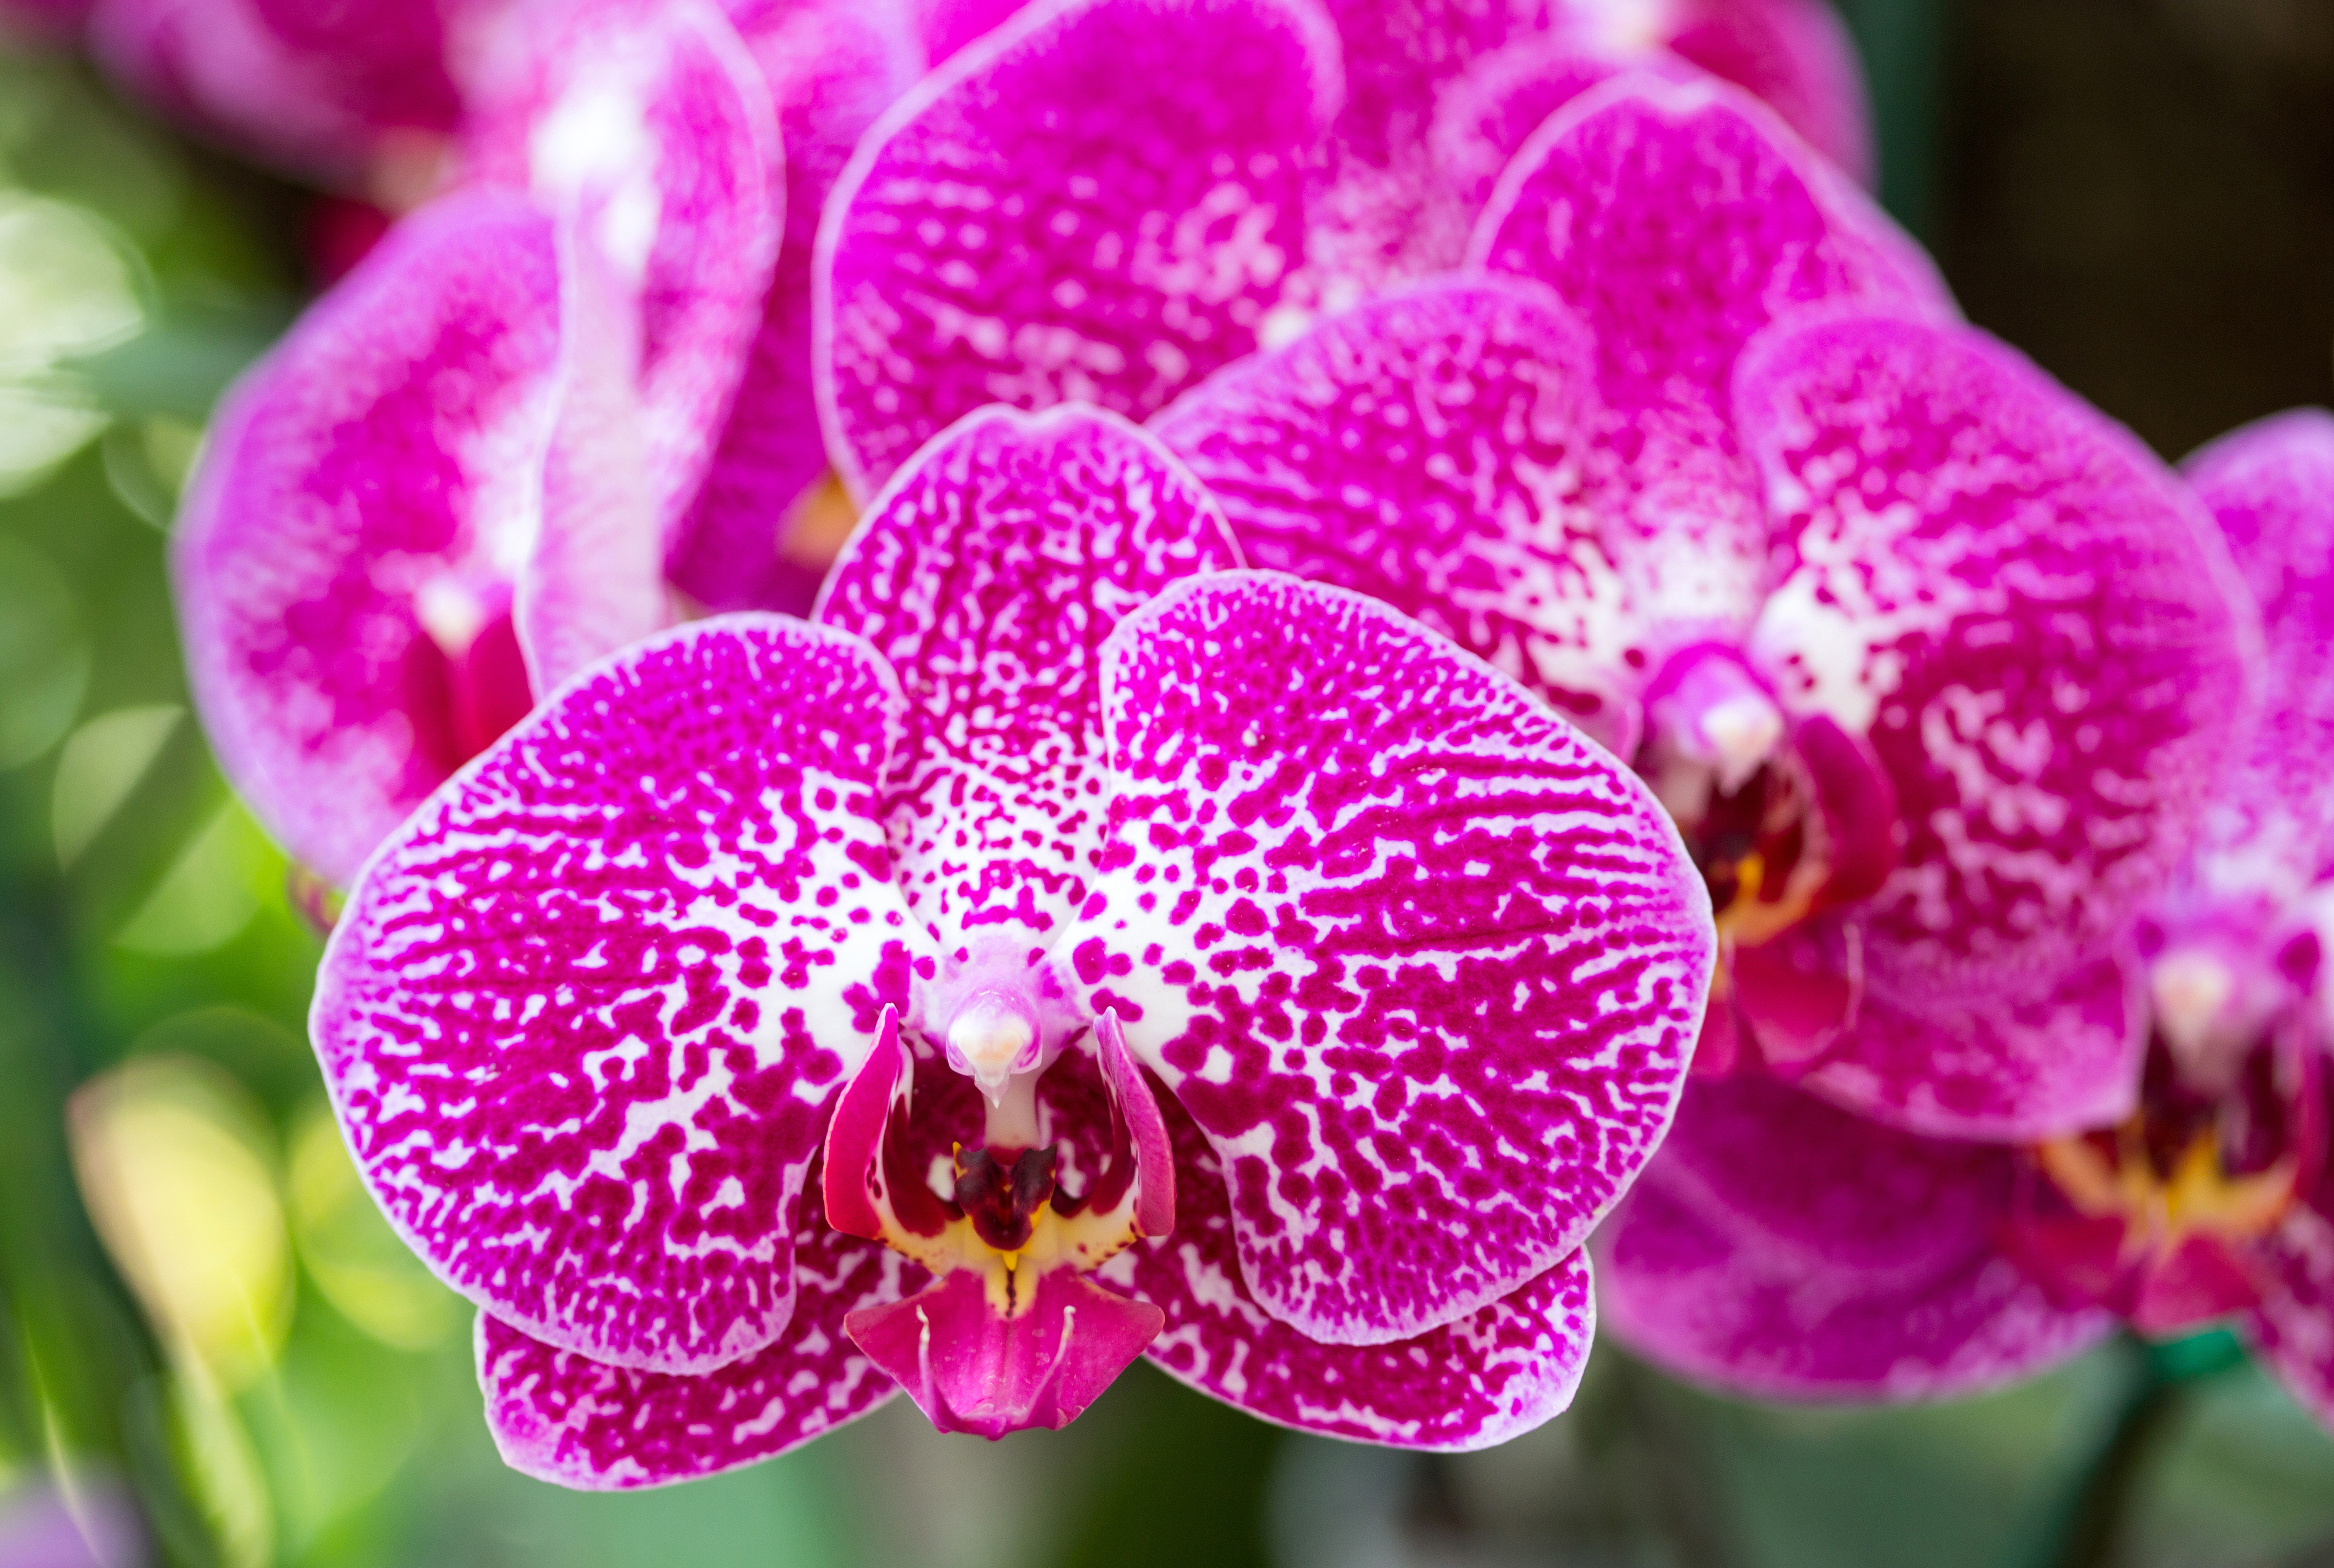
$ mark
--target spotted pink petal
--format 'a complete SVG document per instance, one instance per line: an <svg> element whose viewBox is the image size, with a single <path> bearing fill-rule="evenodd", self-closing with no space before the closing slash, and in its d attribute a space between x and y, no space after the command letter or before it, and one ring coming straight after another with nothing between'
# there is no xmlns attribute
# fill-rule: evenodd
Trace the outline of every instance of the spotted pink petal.
<svg viewBox="0 0 2334 1568"><path fill-rule="evenodd" d="M1755 1397L1789 1399L1913 1399L1962 1396L2016 1380L2078 1352L2113 1328L2111 1313L2059 1308L1998 1246L2010 1216L2017 1155L1997 1146L1924 1139L1878 1126L1760 1076L1695 1080L1660 1155L1595 1240L1605 1326L1632 1349L1675 1372Z"/></svg>
<svg viewBox="0 0 2334 1568"><path fill-rule="evenodd" d="M916 916L941 934L943 948L991 939L1042 948L1066 928L1090 888L1107 803L1099 674L1104 643L1126 615L1181 578L1240 563L1214 502L1157 441L1116 417L1078 406L1029 415L999 407L971 416L926 448L884 491L835 565L816 618L867 639L897 671L908 700L908 727L889 786L888 830L900 882Z"/></svg>
<svg viewBox="0 0 2334 1568"><path fill-rule="evenodd" d="M1487 205L1509 161L1552 114L1594 87L1632 70L1681 82L1694 81L1700 72L1663 53L1635 57L1605 44L1591 32L1574 26L1531 33L1476 60L1446 84L1437 97L1428 143L1435 180L1471 224Z"/></svg>
<svg viewBox="0 0 2334 1568"><path fill-rule="evenodd" d="M844 1320L854 1311L897 1300L921 1283L922 1271L886 1247L837 1233L823 1223L815 1201L804 1201L792 1256L800 1304L781 1337L767 1347L699 1376L674 1375L611 1365L545 1343L482 1311L477 1323L477 1361L490 1431L506 1462L526 1476L568 1486L593 1490L628 1489L697 1479L776 1456L873 1410L899 1392L898 1385L856 1349L844 1332Z"/></svg>
<svg viewBox="0 0 2334 1568"><path fill-rule="evenodd" d="M1272 573L1239 572L1181 583L1123 624L1104 655L1104 702L1116 787L1100 882L1061 946L1095 1012L1115 1005L1132 1049L1183 1104L1225 1164L1241 1275L1263 1309L1316 1341L1378 1344L1439 1329L1506 1296L1570 1254L1652 1151L1667 1124L1702 1012L1714 948L1706 894L1667 818L1632 774L1512 683L1374 601Z"/></svg>
<svg viewBox="0 0 2334 1568"><path fill-rule="evenodd" d="M427 148L455 125L460 103L446 66L448 21L466 7L430 0L373 0L364 5L314 5L294 0L98 0L87 9L90 46L111 72L148 104L280 168L356 190L410 182L413 175L382 166L427 159Z"/></svg>
<svg viewBox="0 0 2334 1568"><path fill-rule="evenodd" d="M676 545L748 359L780 247L785 189L776 111L753 57L715 6L695 0L521 0L500 17L468 76L473 107L465 122L464 159L472 178L529 189L548 206L589 226L591 237L636 296L643 319L641 407L649 482L671 548Z"/></svg>
<svg viewBox="0 0 2334 1568"><path fill-rule="evenodd" d="M2262 1246L2266 1288L2250 1325L2263 1358L2291 1393L2324 1425L2334 1429L2334 1181L2322 1173L2316 1192L2291 1209Z"/></svg>
<svg viewBox="0 0 2334 1568"><path fill-rule="evenodd" d="M1541 126L1509 165L1476 227L1470 258L1490 268L1548 284L1594 334L1603 420L1597 445L1613 457L1606 504L1645 538L1647 594L1683 635L1736 635L1765 582L1767 531L1753 476L1737 442L1727 390L1736 359L1753 336L1779 316L1825 302L1864 301L1938 316L1951 313L1942 285L1909 271L1914 249L1851 186L1810 154L1763 106L1712 81L1676 84L1634 72L1582 95Z"/></svg>
<svg viewBox="0 0 2334 1568"><path fill-rule="evenodd" d="M1867 978L1873 995L1922 1013L1980 993L2040 992L2100 953L2164 880L2241 732L2256 637L2221 542L2190 495L2137 443L2009 350L1972 330L1857 316L1776 329L1743 356L1735 394L1744 446L1760 469L1775 527L1774 588L1749 645L1795 713L1824 713L1869 741L1895 785L1906 836L1896 870L1865 909Z"/></svg>
<svg viewBox="0 0 2334 1568"><path fill-rule="evenodd" d="M174 575L191 684L227 775L296 859L343 886L373 846L476 748L456 720L461 659L491 641L531 543L556 347L558 283L552 226L528 205L505 196L448 197L405 221L234 390L217 422L184 505L174 548Z"/></svg>
<svg viewBox="0 0 2334 1568"><path fill-rule="evenodd" d="M904 4L867 5L864 0L729 0L729 15L767 81L778 112L786 163L785 235L748 366L670 571L675 583L707 606L807 611L826 565L815 548L787 547L793 519L829 470L812 378L812 263L819 218L830 190L862 134L923 72L924 56Z"/></svg>
<svg viewBox="0 0 2334 1568"><path fill-rule="evenodd" d="M703 1373L776 1342L795 1311L792 1216L835 1092L870 1047L883 1004L902 1002L924 938L897 899L881 835L877 784L900 725L898 688L881 661L857 639L786 618L747 614L700 622L645 642L595 669L532 716L408 821L366 869L325 951L311 1030L352 1150L374 1194L409 1243L452 1285L516 1329L599 1361L661 1372Z"/></svg>
<svg viewBox="0 0 2334 1568"><path fill-rule="evenodd" d="M1854 178L1869 187L1876 175L1874 139L1865 85L1855 44L1837 13L1825 0L1682 0L1668 21L1664 41L1669 50L1688 62L1744 89L1763 101L1810 144ZM1627 6L1631 0L1603 0L1607 5Z"/></svg>
<svg viewBox="0 0 2334 1568"><path fill-rule="evenodd" d="M2283 413L2223 437L2187 460L2185 474L2227 539L2240 573L2260 607L2264 637L2263 696L2260 723L2243 765L2231 774L2201 835L2199 876L2222 896L2262 892L2280 904L2301 895L2334 860L2334 417L2318 409Z"/></svg>
<svg viewBox="0 0 2334 1568"><path fill-rule="evenodd" d="M1518 279L1473 279L1420 284L1329 319L1288 347L1221 370L1153 419L1151 427L1217 496L1252 563L1363 592L1421 620L1546 697L1622 756L1632 754L1639 725L1635 698L1615 683L1637 633L1628 578L1634 539L1596 503L1590 441L1602 424L1594 382L1594 346L1577 320L1545 291Z"/></svg>
<svg viewBox="0 0 2334 1568"><path fill-rule="evenodd" d="M929 438L966 413L995 401L1031 409L1077 399L1142 419L1212 370L1249 351L1305 258L1305 178L1340 93L1335 38L1307 0L1044 0L925 80L871 130L831 197L819 241L815 362L822 420L845 486L863 499Z"/></svg>
<svg viewBox="0 0 2334 1568"><path fill-rule="evenodd" d="M1867 1117L1932 1136L2025 1141L2118 1122L2135 1109L2146 1043L2146 1003L2136 967L2112 955L2083 964L2033 990L1914 991L1907 1000L1868 970L1854 1023L1803 1082L1806 1088Z"/></svg>
<svg viewBox="0 0 2334 1568"><path fill-rule="evenodd" d="M562 306L558 402L544 460L540 533L517 578L512 610L533 690L552 691L588 665L668 624L671 612L662 578L662 527L651 477L640 383L642 314L586 232L570 224L561 235Z"/></svg>
<svg viewBox="0 0 2334 1568"><path fill-rule="evenodd" d="M1320 1343L1265 1310L1243 1278L1221 1162L1190 1115L1163 1096L1161 1102L1175 1150L1179 1206L1173 1235L1139 1243L1104 1266L1096 1277L1162 1309L1165 1326L1147 1353L1154 1363L1199 1390L1278 1424L1352 1439L1450 1452L1488 1448L1528 1431L1567 1409L1582 1375L1596 1322L1587 1255L1578 1248L1518 1288L1465 1316L1412 1339L1363 1346Z"/></svg>

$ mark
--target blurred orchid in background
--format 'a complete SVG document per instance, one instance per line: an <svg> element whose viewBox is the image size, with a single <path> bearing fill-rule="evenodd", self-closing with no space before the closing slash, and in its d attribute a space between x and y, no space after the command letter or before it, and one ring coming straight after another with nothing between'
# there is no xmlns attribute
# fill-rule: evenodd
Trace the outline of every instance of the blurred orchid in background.
<svg viewBox="0 0 2334 1568"><path fill-rule="evenodd" d="M2127 979L2117 946L2179 852L2242 712L2253 647L2249 614L2209 524L2169 475L2114 428L1982 334L1959 326L1917 250L1752 103L1716 85L1627 78L1595 90L1548 121L1506 173L1473 242L1490 275L1417 286L1322 324L1311 336L1201 385L1153 423L1218 495L1253 560L1384 598L1527 680L1640 769L1679 822L1711 887L1725 955L1696 1070L1765 1070L1879 1120L1940 1133L2011 1139L2065 1130L2127 1106L2135 1086Z"/></svg>
<svg viewBox="0 0 2334 1568"><path fill-rule="evenodd" d="M2326 760L2334 678L2324 582L2334 558L2334 418L2310 409L2242 429L2198 453L2186 467L2262 609L2269 673L2263 721L2207 811L2200 842L2139 926L2148 982L2136 1102L2018 1150L1920 1138L1857 1122L1779 1085L1732 1081L1696 1083L1656 1167L1602 1236L1606 1307L1626 1341L1668 1365L1763 1396L1946 1395L1980 1389L2066 1357L2123 1319L2146 1335L2173 1336L2226 1319L2239 1323L2298 1398L2334 1424L2334 1188L2328 1186L2327 827L2334 810Z"/></svg>

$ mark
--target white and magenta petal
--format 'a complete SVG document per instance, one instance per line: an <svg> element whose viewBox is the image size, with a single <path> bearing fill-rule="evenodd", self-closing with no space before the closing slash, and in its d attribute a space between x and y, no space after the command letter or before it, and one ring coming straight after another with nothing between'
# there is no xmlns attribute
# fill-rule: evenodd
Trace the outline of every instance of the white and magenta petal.
<svg viewBox="0 0 2334 1568"><path fill-rule="evenodd" d="M1924 987L1901 1002L1886 976L1867 967L1853 1022L1803 1082L1806 1088L1868 1118L1931 1136L2018 1141L2038 1140L2122 1121L2136 1107L2146 1035L2146 1005L2137 967L2112 955L2080 965L2032 992L1960 989L1946 997Z"/></svg>
<svg viewBox="0 0 2334 1568"><path fill-rule="evenodd" d="M1944 1398L1977 1392L2043 1370L2096 1342L2115 1326L2109 1313L2061 1307L1999 1246L2012 1205L2017 1154L1997 1146L1929 1140L1873 1124L1761 1077L1695 1080L1663 1151L1594 1241L1605 1326L1632 1349L1675 1372L1758 1398L1849 1400Z"/></svg>
<svg viewBox="0 0 2334 1568"><path fill-rule="evenodd" d="M174 546L174 575L191 681L223 767L295 859L343 885L376 843L460 764L529 705L509 620L511 586L532 550L558 341L559 282L552 224L526 203L504 196L466 196L437 203L405 222L232 391L189 489Z"/></svg>
<svg viewBox="0 0 2334 1568"><path fill-rule="evenodd" d="M1419 284L1331 318L1287 348L1221 370L1151 422L1220 501L1251 564L1364 592L1425 622L1548 699L1622 756L1631 755L1638 727L1634 698L1618 686L1635 632L1628 579L1634 537L1611 526L1592 489L1599 410L1594 386L1594 347L1579 322L1545 291L1521 281L1486 278Z"/></svg>
<svg viewBox="0 0 2334 1568"><path fill-rule="evenodd" d="M1443 1451L1485 1448L1530 1430L1568 1408L1586 1364L1596 1317L1587 1252L1577 1249L1514 1290L1465 1316L1412 1339L1363 1346L1319 1343L1264 1310L1243 1279L1222 1167L1208 1140L1179 1106L1162 1101L1176 1156L1179 1208L1172 1236L1138 1243L1103 1267L1096 1277L1162 1310L1165 1324L1147 1352L1153 1362L1197 1390L1277 1424L1350 1439Z"/></svg>
<svg viewBox="0 0 2334 1568"><path fill-rule="evenodd" d="M662 575L663 526L648 456L640 379L643 320L628 291L583 228L569 225L561 230L561 330L557 406L544 457L539 534L517 576L513 602L514 626L533 691L552 692L593 662L667 625L671 611Z"/></svg>
<svg viewBox="0 0 2334 1568"><path fill-rule="evenodd" d="M643 320L641 402L649 481L671 545L679 536L750 355L780 245L785 189L776 115L767 86L740 39L712 5L651 0L526 0L500 17L469 76L474 109L465 121L465 159L470 178L528 189L568 221L578 223L631 290Z"/></svg>
<svg viewBox="0 0 2334 1568"><path fill-rule="evenodd" d="M836 542L803 527L830 466L818 418L812 376L812 266L818 223L828 194L860 138L882 112L922 74L924 57L904 4L868 5L865 0L730 0L728 14L766 79L777 109L785 155L785 235L748 364L694 508L668 569L675 585L711 608L807 611Z"/></svg>
<svg viewBox="0 0 2334 1568"><path fill-rule="evenodd" d="M1113 415L1066 406L1033 416L995 408L968 418L923 450L878 499L834 568L816 618L867 639L892 665L908 700L907 731L889 782L889 829L898 879L918 917L943 935L947 945L993 938L1032 949L1048 945L1071 922L1091 883L1107 804L1102 726L1101 649L1122 619L1179 579L1240 564L1216 504L1157 440Z"/></svg>
<svg viewBox="0 0 2334 1568"><path fill-rule="evenodd" d="M2259 605L2264 636L2261 720L2243 765L2233 771L2204 822L2194 872L2202 891L2223 900L2255 894L2281 907L2301 896L2334 860L2334 414L2299 409L2227 434L2190 457L2183 467L2196 494L2219 524L2241 575Z"/></svg>
<svg viewBox="0 0 2334 1568"><path fill-rule="evenodd" d="M920 1283L923 1272L886 1248L830 1229L805 1198L793 1255L800 1304L778 1342L699 1376L652 1372L596 1361L536 1340L483 1311L477 1321L476 1352L489 1429L506 1464L535 1478L586 1490L630 1489L697 1479L779 1455L877 1409L899 1391L898 1385L854 1346L843 1326L850 1313L899 1300Z"/></svg>
<svg viewBox="0 0 2334 1568"><path fill-rule="evenodd" d="M1767 532L1754 476L1736 441L1728 383L1742 347L1778 316L1828 301L1862 300L1936 313L1949 310L1941 294L1905 284L1895 250L1876 243L1890 226L1759 104L1717 82L1670 82L1633 72L1585 93L1543 124L1511 162L1476 227L1470 255L1481 265L1544 282L1587 324L1596 346L1601 439L1614 471L1599 477L1610 505L1647 540L1652 593L1664 618L1708 635L1734 636L1765 582Z"/></svg>
<svg viewBox="0 0 2334 1568"><path fill-rule="evenodd" d="M2241 737L2256 644L2251 612L2212 524L2182 486L2134 440L2004 347L1973 331L1875 315L1779 326L1745 354L1735 387L1740 427L1775 523L1775 586L1748 646L1794 713L1821 713L1868 741L1895 785L1905 836L1896 870L1863 910L1871 990L1915 1010L1949 987L2038 991L2103 952L2184 851L2191 823Z"/></svg>
<svg viewBox="0 0 2334 1568"><path fill-rule="evenodd" d="M518 1330L596 1361L670 1373L705 1372L775 1342L795 1310L794 1209L835 1093L872 1045L883 1005L903 1002L925 944L891 883L879 813L879 780L900 723L896 682L856 639L782 617L741 616L699 623L650 640L589 671L488 752L407 822L368 867L326 948L311 1032L358 1166L400 1232L447 1282Z"/></svg>
<svg viewBox="0 0 2334 1568"><path fill-rule="evenodd" d="M1057 950L1095 1012L1115 1006L1133 1050L1181 1102L1224 1162L1241 1275L1264 1310L1316 1341L1363 1345L1408 1339L1474 1313L1558 1264L1624 1189L1666 1130L1704 1007L1715 943L1706 893L1666 815L1634 775L1509 679L1374 601L1273 573L1239 572L1182 583L1124 622L1105 654L1104 689L1115 793L1100 882Z"/></svg>
<svg viewBox="0 0 2334 1568"><path fill-rule="evenodd" d="M1250 351L1305 262L1307 177L1340 93L1336 38L1308 0L1046 0L969 49L909 94L870 131L832 195L819 239L815 369L827 446L854 497L872 494L925 441L967 413L997 401L1029 409L1083 400L1141 420L1214 369Z"/></svg>

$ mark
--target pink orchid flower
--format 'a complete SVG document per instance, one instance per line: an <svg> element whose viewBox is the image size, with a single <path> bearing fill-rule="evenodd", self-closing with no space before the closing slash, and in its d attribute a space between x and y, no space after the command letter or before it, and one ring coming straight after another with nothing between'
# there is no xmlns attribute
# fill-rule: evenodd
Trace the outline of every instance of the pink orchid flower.
<svg viewBox="0 0 2334 1568"><path fill-rule="evenodd" d="M2119 944L2176 861L2246 704L2252 626L2214 531L2185 489L2134 441L1994 341L1960 325L1917 249L1758 104L1721 85L1631 76L1579 96L1535 132L1502 177L1471 246L1483 272L1392 293L1204 382L1153 423L1217 495L1254 562L1366 592L1424 620L1544 693L1643 773L1678 822L1711 886L1724 956L1696 1067L1775 1073L1861 1113L1927 1133L2013 1140L2047 1135L2127 1111L2136 1082L2133 978Z"/></svg>
<svg viewBox="0 0 2334 1568"><path fill-rule="evenodd" d="M1215 370L1392 281L1458 262L1490 180L1530 128L1569 99L1636 63L1705 81L1662 43L1704 39L1709 55L1767 63L1754 76L1783 98L1860 126L1862 92L1837 24L1818 5L1687 0L1483 7L1274 0L1048 0L1025 8L919 83L868 131L827 201L814 274L816 393L828 452L851 497L863 503L907 456L958 418L994 401L1031 409L1074 399L1143 419Z"/></svg>
<svg viewBox="0 0 2334 1568"><path fill-rule="evenodd" d="M191 683L224 768L294 859L343 886L380 839L446 778L576 669L671 620L663 574L756 332L779 243L776 129L766 91L740 42L709 8L601 2L562 11L587 22L529 53L473 126L477 178L409 217L230 392L184 503L173 563Z"/></svg>
<svg viewBox="0 0 2334 1568"><path fill-rule="evenodd" d="M1793 1398L1956 1395L2036 1370L2092 1342L2121 1319L2146 1335L2173 1335L2217 1320L2237 1323L2304 1405L2334 1426L2334 1188L2327 1160L2330 983L2323 958L2334 902L2334 680L2327 586L2334 563L2334 417L2311 409L2236 431L2191 459L2189 472L2262 604L2269 652L2266 717L2210 811L2198 846L2143 928L2148 961L2147 1059L2136 1108L2021 1150L1922 1138L1860 1122L1779 1084L1746 1080L1696 1082L1658 1162L1600 1236L1601 1304L1628 1343L1680 1371L1756 1393Z"/></svg>
<svg viewBox="0 0 2334 1568"><path fill-rule="evenodd" d="M1463 1449L1526 1430L1567 1403L1592 1332L1584 1237L1654 1150L1681 1088L1712 959L1705 895L1673 828L1642 784L1504 676L1359 595L1244 569L1213 502L1152 438L1098 410L977 414L906 466L855 534L811 621L745 612L668 631L587 670L432 796L370 862L325 952L312 1029L342 1125L371 1189L415 1250L480 1309L477 1348L490 1423L511 1464L574 1486L632 1486L689 1478L780 1452L906 1390L939 1428L988 1434L1069 1421L1136 1355L1266 1419L1372 1441Z"/></svg>

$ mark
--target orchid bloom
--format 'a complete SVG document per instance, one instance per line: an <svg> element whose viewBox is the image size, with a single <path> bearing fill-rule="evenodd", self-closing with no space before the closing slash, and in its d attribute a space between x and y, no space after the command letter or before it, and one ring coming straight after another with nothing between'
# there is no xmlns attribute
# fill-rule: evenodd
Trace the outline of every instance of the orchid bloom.
<svg viewBox="0 0 2334 1568"><path fill-rule="evenodd" d="M1830 121L1861 125L1860 86L1829 13L1799 0L1692 0L1479 7L1278 0L1041 0L956 55L905 95L867 132L827 200L814 275L815 391L828 452L849 495L863 504L910 454L958 418L994 401L1032 409L1076 399L1143 419L1216 370L1391 282L1458 261L1492 173L1541 116L1635 62L1701 81L1698 70L1660 44L1697 39L1795 105L1824 104Z"/></svg>
<svg viewBox="0 0 2334 1568"><path fill-rule="evenodd" d="M1929 1133L2020 1140L2123 1113L2134 1090L2133 985L2118 943L2176 860L2246 700L2252 627L2209 518L2138 445L1995 341L1961 325L1915 248L1757 104L1718 84L1631 77L1600 85L1549 119L1508 168L1472 244L1482 272L1392 293L1205 382L1153 424L1220 498L1252 560L1384 599L1541 690L1644 774L1681 826L1712 892L1724 955L1696 1069L1779 1073L1860 1113Z"/></svg>
<svg viewBox="0 0 2334 1568"><path fill-rule="evenodd" d="M474 126L479 177L407 219L230 392L185 499L173 562L191 682L223 767L295 860L344 886L379 840L449 774L574 670L672 618L662 573L753 338L778 245L776 130L767 94L741 44L710 10L606 1L563 12L592 22L526 59Z"/></svg>
<svg viewBox="0 0 2334 1568"><path fill-rule="evenodd" d="M1628 1343L1678 1371L1756 1393L1798 1398L1956 1394L2032 1371L2089 1342L2121 1319L2146 1335L2174 1335L2217 1320L2236 1323L2303 1403L2334 1426L2334 1187L2327 1165L2330 981L2322 957L2333 929L2334 683L2326 586L2334 569L2334 417L2314 410L2281 416L2229 436L2192 459L2188 471L2262 604L2269 656L2264 720L2209 811L2196 849L2141 926L2148 964L2147 1053L2136 1108L2020 1150L1922 1138L1862 1123L1779 1085L1744 1080L1696 1082L1660 1159L1600 1236L1601 1303Z"/></svg>
<svg viewBox="0 0 2334 1568"><path fill-rule="evenodd" d="M512 1465L574 1486L678 1481L780 1452L906 1390L938 1428L989 1434L1070 1420L1139 1352L1197 1388L1277 1422L1381 1442L1458 1449L1498 1441L1562 1409L1579 1375L1593 1321L1581 1241L1658 1143L1682 1085L1712 957L1705 896L1673 827L1641 784L1513 682L1384 608L1345 592L1243 569L1214 504L1152 438L1099 410L976 414L905 467L854 534L810 622L747 611L664 632L584 673L427 802L371 862L327 948L311 1023L341 1122L371 1188L410 1246L474 1302L489 1422Z"/></svg>

